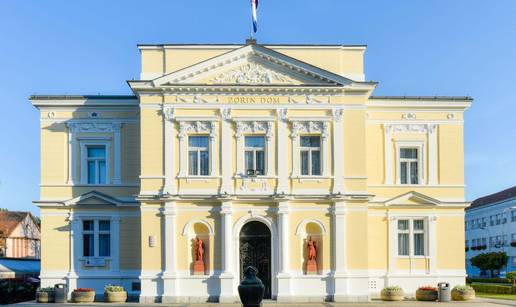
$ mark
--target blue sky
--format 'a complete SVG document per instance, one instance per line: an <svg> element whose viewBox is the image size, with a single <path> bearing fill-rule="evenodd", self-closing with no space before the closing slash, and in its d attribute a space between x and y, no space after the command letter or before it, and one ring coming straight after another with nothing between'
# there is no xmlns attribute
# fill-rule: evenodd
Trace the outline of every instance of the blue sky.
<svg viewBox="0 0 516 307"><path fill-rule="evenodd" d="M367 44L366 61L366 79L380 82L375 95L469 95L475 98L473 106L466 114L465 146L466 188L468 200L512 186L516 184L516 104L514 90L516 86L516 1L433 0L378 1L318 0L260 0L258 43ZM31 202L39 198L39 148L38 113L26 99L32 94L131 94L125 80L139 77L138 43L242 43L249 34L250 18L250 0L210 1L206 0L130 1L78 1L2 0L0 4L0 176L0 207L17 210L39 211Z"/></svg>

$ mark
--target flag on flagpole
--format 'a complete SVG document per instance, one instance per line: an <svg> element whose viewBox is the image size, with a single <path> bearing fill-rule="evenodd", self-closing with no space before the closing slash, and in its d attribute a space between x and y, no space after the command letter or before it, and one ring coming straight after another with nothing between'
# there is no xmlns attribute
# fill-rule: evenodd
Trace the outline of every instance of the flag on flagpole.
<svg viewBox="0 0 516 307"><path fill-rule="evenodd" d="M254 33L256 33L258 29L257 13L258 5L258 0L251 0L252 8L252 13L253 25L253 29Z"/></svg>

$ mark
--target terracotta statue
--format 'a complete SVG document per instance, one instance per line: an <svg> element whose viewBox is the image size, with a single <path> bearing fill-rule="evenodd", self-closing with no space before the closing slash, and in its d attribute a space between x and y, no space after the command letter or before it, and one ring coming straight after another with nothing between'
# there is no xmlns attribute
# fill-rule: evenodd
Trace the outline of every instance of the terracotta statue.
<svg viewBox="0 0 516 307"><path fill-rule="evenodd" d="M308 254L308 260L311 261L316 261L317 259L317 245L316 241L312 240L312 239L310 236L307 242Z"/></svg>
<svg viewBox="0 0 516 307"><path fill-rule="evenodd" d="M196 275L204 275L205 273L204 258L204 248L205 248L203 240L197 237L195 241L195 259L193 267L193 274Z"/></svg>
<svg viewBox="0 0 516 307"><path fill-rule="evenodd" d="M204 244L203 240L197 237L196 239L195 246L196 261L203 261L204 259Z"/></svg>
<svg viewBox="0 0 516 307"><path fill-rule="evenodd" d="M308 257L306 267L306 273L309 274L317 274L318 270L317 265L317 242L310 237L309 237L307 241L307 253Z"/></svg>

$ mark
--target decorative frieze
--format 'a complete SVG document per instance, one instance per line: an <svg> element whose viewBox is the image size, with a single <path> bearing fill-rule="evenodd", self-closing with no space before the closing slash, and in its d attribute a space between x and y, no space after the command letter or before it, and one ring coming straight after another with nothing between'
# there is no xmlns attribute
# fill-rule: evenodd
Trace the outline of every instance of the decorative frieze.
<svg viewBox="0 0 516 307"><path fill-rule="evenodd" d="M292 124L292 130L291 137L295 138L296 137L301 133L320 133L322 138L326 138L328 135L328 122L324 121L293 121Z"/></svg>
<svg viewBox="0 0 516 307"><path fill-rule="evenodd" d="M210 80L211 83L222 84L259 84L284 83L291 84L293 80L285 75L268 69L254 62L250 62L246 64L220 74L216 77Z"/></svg>
<svg viewBox="0 0 516 307"><path fill-rule="evenodd" d="M111 123L89 122L71 122L67 124L68 128L71 133L104 133L119 132L122 124L119 122Z"/></svg>
<svg viewBox="0 0 516 307"><path fill-rule="evenodd" d="M180 126L179 133L179 138L183 138L188 135L186 134L193 133L208 133L212 139L216 136L216 131L215 122L213 121L181 121L179 125Z"/></svg>
<svg viewBox="0 0 516 307"><path fill-rule="evenodd" d="M270 121L238 121L236 124L236 137L239 138L245 133L265 133L268 138L272 137L273 135L273 123Z"/></svg>

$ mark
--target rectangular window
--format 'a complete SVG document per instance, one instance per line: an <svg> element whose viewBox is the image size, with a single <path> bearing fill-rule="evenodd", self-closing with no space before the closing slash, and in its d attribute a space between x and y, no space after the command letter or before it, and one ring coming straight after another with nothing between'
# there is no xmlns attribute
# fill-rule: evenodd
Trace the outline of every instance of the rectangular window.
<svg viewBox="0 0 516 307"><path fill-rule="evenodd" d="M109 257L111 252L110 247L111 243L110 222L109 220L83 220L82 222L83 234L82 232L83 244L83 257Z"/></svg>
<svg viewBox="0 0 516 307"><path fill-rule="evenodd" d="M398 255L403 256L426 256L426 228L424 219L402 219L398 221Z"/></svg>
<svg viewBox="0 0 516 307"><path fill-rule="evenodd" d="M189 136L189 152L188 167L190 176L205 176L209 175L209 143L208 136Z"/></svg>
<svg viewBox="0 0 516 307"><path fill-rule="evenodd" d="M484 228L482 229L486 228L487 224L487 220L486 217L484 217L480 220L482 221L481 224L481 228Z"/></svg>
<svg viewBox="0 0 516 307"><path fill-rule="evenodd" d="M105 146L87 146L87 159L86 157L87 165L87 184L106 184L106 150Z"/></svg>
<svg viewBox="0 0 516 307"><path fill-rule="evenodd" d="M261 136L245 136L245 160L246 174L251 175L264 175L265 167L265 137Z"/></svg>
<svg viewBox="0 0 516 307"><path fill-rule="evenodd" d="M301 149L300 147L301 169L301 175L308 176L321 176L321 143L320 136L301 136L300 139Z"/></svg>
<svg viewBox="0 0 516 307"><path fill-rule="evenodd" d="M516 222L516 211L512 210L511 213L511 222Z"/></svg>
<svg viewBox="0 0 516 307"><path fill-rule="evenodd" d="M399 220L398 223L398 255L407 256L409 255L409 220Z"/></svg>
<svg viewBox="0 0 516 307"><path fill-rule="evenodd" d="M417 148L400 148L400 154L399 152L400 160L400 184L419 184L419 157Z"/></svg>
<svg viewBox="0 0 516 307"><path fill-rule="evenodd" d="M494 226L495 224L495 220L493 215L491 215L490 218L490 226Z"/></svg>

